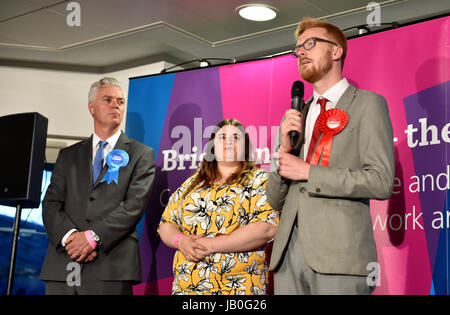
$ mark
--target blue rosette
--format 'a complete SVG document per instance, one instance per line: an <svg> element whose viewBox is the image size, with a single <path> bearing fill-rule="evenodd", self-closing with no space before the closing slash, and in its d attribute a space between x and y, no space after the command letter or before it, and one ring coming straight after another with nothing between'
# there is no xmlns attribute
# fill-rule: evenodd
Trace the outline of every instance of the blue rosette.
<svg viewBox="0 0 450 315"><path fill-rule="evenodd" d="M106 158L106 162L108 166L109 167L107 172L101 182L107 181L108 185L109 184L113 181L117 184L118 184L119 176L119 169L127 165L129 161L129 157L128 153L123 150L117 149L112 151L108 154Z"/></svg>

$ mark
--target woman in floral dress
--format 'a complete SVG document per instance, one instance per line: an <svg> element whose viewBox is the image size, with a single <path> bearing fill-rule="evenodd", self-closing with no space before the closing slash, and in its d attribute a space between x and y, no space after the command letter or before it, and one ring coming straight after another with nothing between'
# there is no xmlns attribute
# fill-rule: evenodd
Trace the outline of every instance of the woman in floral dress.
<svg viewBox="0 0 450 315"><path fill-rule="evenodd" d="M172 195L162 216L158 232L166 245L178 249L175 254L173 264L174 280L172 290L172 294L266 294L267 284L267 270L265 251L265 244L274 238L280 214L272 208L267 201L265 190L268 175L266 171L254 167L251 161L251 147L249 137L244 128L237 120L227 120L218 124L209 141L206 154L197 173L186 180Z"/></svg>

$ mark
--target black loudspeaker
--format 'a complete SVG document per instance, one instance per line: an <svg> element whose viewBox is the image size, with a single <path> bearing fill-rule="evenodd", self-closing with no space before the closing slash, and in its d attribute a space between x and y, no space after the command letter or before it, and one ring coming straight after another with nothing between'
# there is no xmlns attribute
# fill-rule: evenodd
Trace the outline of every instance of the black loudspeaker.
<svg viewBox="0 0 450 315"><path fill-rule="evenodd" d="M1 148L0 161L0 204L15 207L20 204L22 208L35 208L39 207L41 194L42 178L45 160L45 152L48 122L48 119L37 112L16 114L0 117L0 144Z"/></svg>

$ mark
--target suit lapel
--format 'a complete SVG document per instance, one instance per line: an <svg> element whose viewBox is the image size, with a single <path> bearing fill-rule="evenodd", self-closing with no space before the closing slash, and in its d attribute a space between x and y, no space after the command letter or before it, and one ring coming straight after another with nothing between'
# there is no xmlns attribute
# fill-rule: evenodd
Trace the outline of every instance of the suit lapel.
<svg viewBox="0 0 450 315"><path fill-rule="evenodd" d="M114 146L114 150L118 149L126 151L128 153L129 148L130 138L129 138L122 132L117 142L115 148Z"/></svg>
<svg viewBox="0 0 450 315"><path fill-rule="evenodd" d="M113 149L114 150L118 149L123 150L129 154L129 146L130 140L122 131L115 146ZM98 185L104 177L109 167L106 163L105 163L104 167L103 167L101 172L95 183L92 187L93 190ZM91 182L92 180L92 154L90 159L91 163L91 169L90 174L91 172ZM91 144L92 142L92 136L91 138ZM106 160L106 155L105 158Z"/></svg>
<svg viewBox="0 0 450 315"><path fill-rule="evenodd" d="M303 136L305 134L306 126L306 118L309 111L310 106L313 100L313 96L312 96L306 101L305 106L302 112L303 116L302 127L302 132ZM303 138L303 143L304 141L304 136Z"/></svg>
<svg viewBox="0 0 450 315"><path fill-rule="evenodd" d="M80 156L82 157L78 163L80 163L80 176L81 180L86 182L90 185L92 185L92 135L91 137L84 141L84 142L81 148L81 152Z"/></svg>
<svg viewBox="0 0 450 315"><path fill-rule="evenodd" d="M345 91L339 100L336 106L336 108L337 108L344 110L348 115L348 111L350 107L353 102L357 89L354 85L350 84L348 88Z"/></svg>
<svg viewBox="0 0 450 315"><path fill-rule="evenodd" d="M340 109L346 112L350 120L351 118L351 114L350 113L351 107L354 101L357 89L355 86L350 84L349 86L338 101L337 105L336 103L336 108ZM332 144L332 148L330 154L329 161L329 165L333 165L335 157L337 154L339 157L340 152L342 151L339 145ZM335 144L336 140L334 140ZM336 137L339 135L335 136Z"/></svg>

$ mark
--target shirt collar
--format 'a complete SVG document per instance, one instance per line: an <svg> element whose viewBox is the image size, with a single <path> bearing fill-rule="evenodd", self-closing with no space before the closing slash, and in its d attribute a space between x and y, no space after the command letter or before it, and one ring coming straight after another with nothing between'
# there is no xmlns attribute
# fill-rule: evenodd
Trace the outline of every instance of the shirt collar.
<svg viewBox="0 0 450 315"><path fill-rule="evenodd" d="M107 139L106 140L111 147L114 148L121 134L121 130L119 129L117 132ZM95 132L93 134L93 142L92 140L93 149L95 150L97 146L99 141L102 140L101 138L97 136Z"/></svg>
<svg viewBox="0 0 450 315"><path fill-rule="evenodd" d="M314 104L313 102L314 105L321 96L327 99L331 102L333 103L337 103L345 91L349 86L349 84L346 78L344 78L338 82L333 86L321 95L320 95L315 91L313 92L314 100Z"/></svg>

